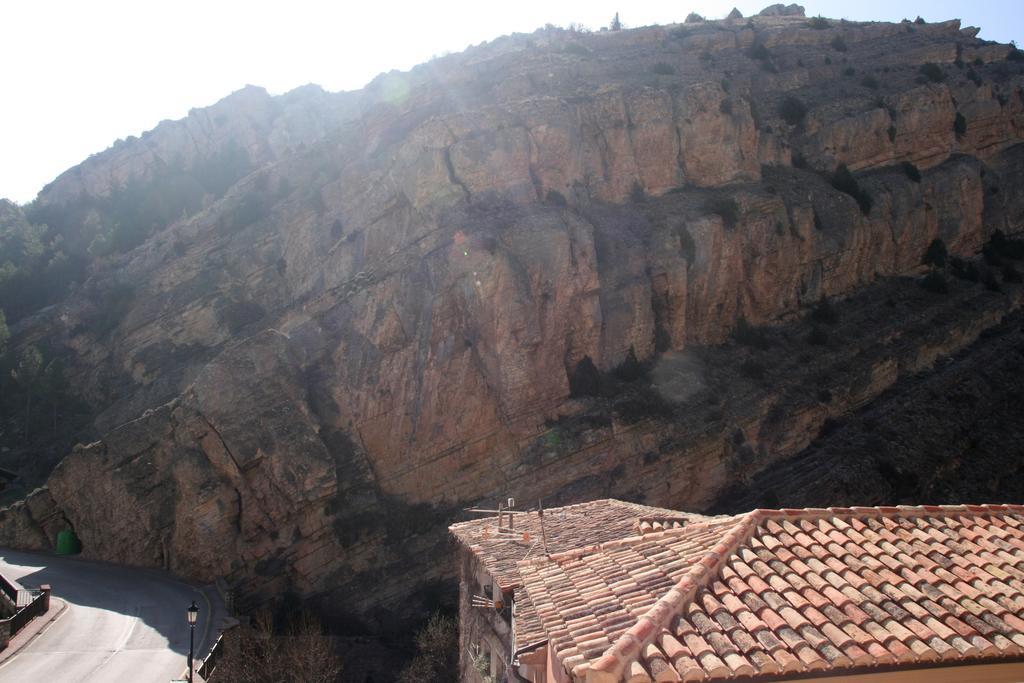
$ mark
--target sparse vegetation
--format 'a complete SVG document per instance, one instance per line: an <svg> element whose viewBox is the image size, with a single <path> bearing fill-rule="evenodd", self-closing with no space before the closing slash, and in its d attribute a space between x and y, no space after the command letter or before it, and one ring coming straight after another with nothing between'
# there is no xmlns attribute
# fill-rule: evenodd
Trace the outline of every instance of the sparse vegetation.
<svg viewBox="0 0 1024 683"><path fill-rule="evenodd" d="M426 681L441 683L456 683L459 675L458 624L454 618L436 613L416 635L416 654L413 660L401 673L398 678L398 683L420 683Z"/></svg>
<svg viewBox="0 0 1024 683"><path fill-rule="evenodd" d="M250 683L276 683L280 681L302 681L312 683L334 683L341 673L342 665L336 653L332 639L324 633L319 621L308 611L303 610L283 625L275 625L273 617L266 611L253 616L250 624L237 626L225 633L224 653L211 679L213 683L243 681Z"/></svg>
<svg viewBox="0 0 1024 683"><path fill-rule="evenodd" d="M836 35L832 40L830 44L833 49L839 52L848 52L848 47L845 41L842 36Z"/></svg>
<svg viewBox="0 0 1024 683"><path fill-rule="evenodd" d="M564 52L579 56L588 56L592 53L587 47L577 42L569 42L564 48Z"/></svg>
<svg viewBox="0 0 1024 683"><path fill-rule="evenodd" d="M701 15L694 12L690 12L685 18L684 23L688 24L695 23L700 23L705 21Z"/></svg>
<svg viewBox="0 0 1024 683"><path fill-rule="evenodd" d="M672 75L676 73L675 67L665 62L658 62L651 67L653 73L660 75Z"/></svg>
<svg viewBox="0 0 1024 683"><path fill-rule="evenodd" d="M880 84L877 78L872 75L866 75L861 81L861 85L868 88L873 90L877 90L880 88Z"/></svg>
<svg viewBox="0 0 1024 683"><path fill-rule="evenodd" d="M779 113L783 120L792 127L802 123L807 113L807 107L800 99L792 95L787 95L780 104Z"/></svg>
<svg viewBox="0 0 1024 683"><path fill-rule="evenodd" d="M807 21L807 25L812 29L821 30L827 29L831 27L831 24L828 20L821 16L816 16L811 18Z"/></svg>

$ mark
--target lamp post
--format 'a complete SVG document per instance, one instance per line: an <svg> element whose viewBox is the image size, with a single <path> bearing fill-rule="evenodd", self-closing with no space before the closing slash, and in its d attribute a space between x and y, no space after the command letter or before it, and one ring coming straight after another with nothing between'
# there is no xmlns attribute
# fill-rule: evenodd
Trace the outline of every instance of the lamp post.
<svg viewBox="0 0 1024 683"><path fill-rule="evenodd" d="M190 630L190 643L188 661L188 677L189 683L194 683L193 651L194 647L194 631L198 616L199 610L194 599L187 611L187 620Z"/></svg>

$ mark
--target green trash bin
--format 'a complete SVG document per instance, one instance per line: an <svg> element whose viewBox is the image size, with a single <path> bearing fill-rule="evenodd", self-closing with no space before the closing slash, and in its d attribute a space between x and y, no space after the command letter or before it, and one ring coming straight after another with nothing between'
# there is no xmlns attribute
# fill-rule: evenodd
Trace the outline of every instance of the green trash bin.
<svg viewBox="0 0 1024 683"><path fill-rule="evenodd" d="M58 532L56 543L56 554L61 555L71 555L81 553L81 543L74 531L69 529Z"/></svg>

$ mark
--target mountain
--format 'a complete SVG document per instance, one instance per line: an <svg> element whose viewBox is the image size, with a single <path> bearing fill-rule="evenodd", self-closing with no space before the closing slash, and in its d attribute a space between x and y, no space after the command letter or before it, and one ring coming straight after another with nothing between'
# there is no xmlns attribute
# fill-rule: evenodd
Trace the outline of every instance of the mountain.
<svg viewBox="0 0 1024 683"><path fill-rule="evenodd" d="M810 488L830 479L836 425L902 393L928 404L921 376L985 348L1001 325L1020 325L1019 235L1024 229L1024 57L1016 48L984 41L958 23L859 23L808 18L776 6L763 16L589 33L552 28L507 37L380 78L359 92L331 94L311 85L276 98L252 87L92 157L54 180L28 208L5 205L1 235L38 234L44 259L19 274L23 282L62 282L31 300L0 284L0 306L9 310L8 364L33 345L62 368L51 433L32 422L32 390L23 434L18 430L27 393L8 379L4 462L47 485L0 511L0 544L48 548L59 528L72 526L89 557L167 569L198 580L226 579L245 607L293 593L354 631L396 630L454 594L445 527L465 506L508 498L554 505L607 496L697 512L750 500L745 488L818 448ZM981 486L928 488L903 472L927 460L875 458L858 466L877 483L871 503L1019 496L1020 452L997 453L998 434L932 459L982 457L1007 469ZM912 452L917 421L894 428ZM808 493L774 485L776 505ZM1005 392L978 394L982 406Z"/></svg>

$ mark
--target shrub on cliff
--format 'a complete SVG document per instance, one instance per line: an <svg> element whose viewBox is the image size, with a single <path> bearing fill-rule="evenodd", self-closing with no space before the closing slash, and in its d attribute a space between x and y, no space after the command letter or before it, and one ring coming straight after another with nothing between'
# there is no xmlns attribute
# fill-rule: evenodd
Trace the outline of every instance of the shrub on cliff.
<svg viewBox="0 0 1024 683"><path fill-rule="evenodd" d="M900 164L901 169L910 180L916 183L920 183L922 178L920 171L913 162L905 161Z"/></svg>
<svg viewBox="0 0 1024 683"><path fill-rule="evenodd" d="M459 676L458 624L454 618L436 613L416 635L415 639L417 652L413 660L399 675L397 683L421 683L427 681L442 683L457 683Z"/></svg>
<svg viewBox="0 0 1024 683"><path fill-rule="evenodd" d="M781 101L779 109L779 114L786 123L794 126L802 123L807 113L807 107L800 99L792 95L788 95Z"/></svg>
<svg viewBox="0 0 1024 683"><path fill-rule="evenodd" d="M945 80L946 74L940 66L930 62L923 65L919 68L919 73L925 77L929 81L935 83L939 83Z"/></svg>
<svg viewBox="0 0 1024 683"><path fill-rule="evenodd" d="M651 69L653 73L660 75L672 75L676 73L676 69L671 65L665 62L659 62L654 64Z"/></svg>
<svg viewBox="0 0 1024 683"><path fill-rule="evenodd" d="M848 52L848 47L845 41L842 37L837 35L833 39L830 44L833 49L840 52Z"/></svg>
<svg viewBox="0 0 1024 683"><path fill-rule="evenodd" d="M936 238L931 242L922 259L922 264L936 268L944 268L947 262L948 252L947 248L943 240Z"/></svg>
<svg viewBox="0 0 1024 683"><path fill-rule="evenodd" d="M684 23L688 24L695 23L701 23L705 21L701 15L694 12L690 12L685 19Z"/></svg>
<svg viewBox="0 0 1024 683"><path fill-rule="evenodd" d="M564 195L557 190L549 189L546 195L546 202L555 206L563 207L567 206L567 201Z"/></svg>
<svg viewBox="0 0 1024 683"><path fill-rule="evenodd" d="M957 112L954 120L953 127L957 139L963 138L967 131L967 123L965 118L961 112Z"/></svg>
<svg viewBox="0 0 1024 683"><path fill-rule="evenodd" d="M856 179L845 164L840 164L831 177L831 185L836 189L854 198L858 205L864 215L868 215L872 207L872 201L870 195L862 189Z"/></svg>
<svg viewBox="0 0 1024 683"><path fill-rule="evenodd" d="M275 628L273 617L265 611L254 616L249 625L238 626L225 633L224 653L211 680L224 682L243 681L250 683L275 683L279 681L302 681L312 683L334 683L340 674L342 667L331 638L324 633L318 620L304 609L296 615L282 628Z"/></svg>
<svg viewBox="0 0 1024 683"><path fill-rule="evenodd" d="M831 27L831 24L828 20L821 16L811 17L807 22L807 24L811 29L822 30L827 29Z"/></svg>

